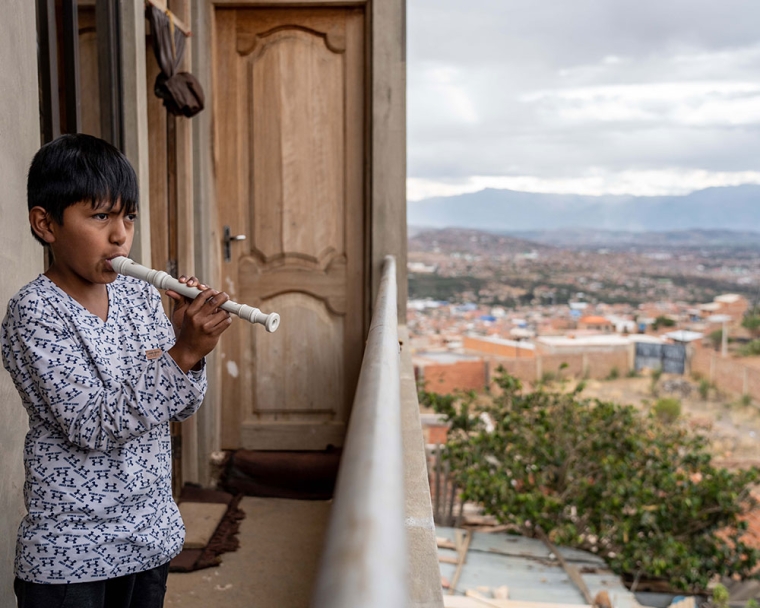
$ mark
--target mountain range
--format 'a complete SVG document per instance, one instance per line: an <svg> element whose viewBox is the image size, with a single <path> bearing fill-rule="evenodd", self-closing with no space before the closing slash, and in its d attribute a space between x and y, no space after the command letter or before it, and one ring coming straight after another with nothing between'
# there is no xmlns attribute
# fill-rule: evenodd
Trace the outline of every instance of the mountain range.
<svg viewBox="0 0 760 608"><path fill-rule="evenodd" d="M641 250L684 248L697 249L760 249L760 232L716 229L717 230L698 229L675 231L659 231L645 232L584 229L565 229L541 231L519 231L502 233L525 242L539 243L555 247L590 249L604 248L609 249Z"/></svg>
<svg viewBox="0 0 760 608"><path fill-rule="evenodd" d="M596 196L532 193L507 190L486 189L479 192L449 197L438 197L407 203L408 225L434 228L454 227L513 233L527 231L543 231L587 229L608 231L649 232L708 230L724 230L749 232L760 231L760 185L742 185L741 186L709 188L681 196L638 197L634 196Z"/></svg>

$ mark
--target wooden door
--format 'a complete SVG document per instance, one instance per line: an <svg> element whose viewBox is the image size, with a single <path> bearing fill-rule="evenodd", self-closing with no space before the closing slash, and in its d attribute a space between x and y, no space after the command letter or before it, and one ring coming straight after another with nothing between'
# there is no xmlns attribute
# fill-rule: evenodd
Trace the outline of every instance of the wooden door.
<svg viewBox="0 0 760 608"><path fill-rule="evenodd" d="M214 134L218 235L228 226L232 235L244 234L247 239L230 243L230 259L225 259L223 243L218 243L223 287L235 299L281 315L281 326L274 335L238 320L221 343L222 372L222 447L270 450L317 450L342 443L362 359L365 327L365 279L364 18L362 9L216 9L214 36Z"/></svg>

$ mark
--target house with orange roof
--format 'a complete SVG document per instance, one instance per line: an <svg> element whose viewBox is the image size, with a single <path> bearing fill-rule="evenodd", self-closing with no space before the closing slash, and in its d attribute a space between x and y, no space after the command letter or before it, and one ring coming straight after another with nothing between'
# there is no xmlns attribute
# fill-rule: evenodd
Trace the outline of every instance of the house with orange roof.
<svg viewBox="0 0 760 608"><path fill-rule="evenodd" d="M578 320L578 328L584 330L593 330L606 332L610 332L614 331L614 324L608 319L606 317L593 315L594 316L585 316Z"/></svg>

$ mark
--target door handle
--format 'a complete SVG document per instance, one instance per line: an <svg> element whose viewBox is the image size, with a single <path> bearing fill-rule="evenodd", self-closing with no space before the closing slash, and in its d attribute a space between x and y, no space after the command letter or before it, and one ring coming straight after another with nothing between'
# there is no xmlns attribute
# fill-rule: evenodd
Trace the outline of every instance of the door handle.
<svg viewBox="0 0 760 608"><path fill-rule="evenodd" d="M231 243L234 241L242 241L246 240L246 235L242 234L238 235L231 235L230 226L224 226L224 235L223 239L224 247L224 260L227 262L231 261Z"/></svg>

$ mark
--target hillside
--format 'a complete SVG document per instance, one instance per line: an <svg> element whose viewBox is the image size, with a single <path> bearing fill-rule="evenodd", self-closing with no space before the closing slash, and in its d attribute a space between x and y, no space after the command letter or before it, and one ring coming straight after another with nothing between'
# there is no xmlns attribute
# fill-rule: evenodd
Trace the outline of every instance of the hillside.
<svg viewBox="0 0 760 608"><path fill-rule="evenodd" d="M687 231L696 229L709 230L760 231L760 185L744 185L734 187L710 188L682 196L641 197L625 196L592 196L545 194L488 189L476 193L434 198L408 203L408 224L417 226L470 228L502 232L589 229L613 231Z"/></svg>
<svg viewBox="0 0 760 608"><path fill-rule="evenodd" d="M563 230L537 231L520 231L509 234L517 238L559 247L591 249L598 248L635 250L640 249L673 249L677 248L688 249L700 248L749 249L760 249L760 233L747 231L719 230L703 230L699 229L678 231L652 232L612 231L585 229L565 229Z"/></svg>
<svg viewBox="0 0 760 608"><path fill-rule="evenodd" d="M470 229L446 228L444 229L414 230L414 235L409 237L408 246L410 252L431 252L447 254L458 253L466 253L474 255L507 255L511 256L534 251L544 251L551 248L546 245L519 238Z"/></svg>

